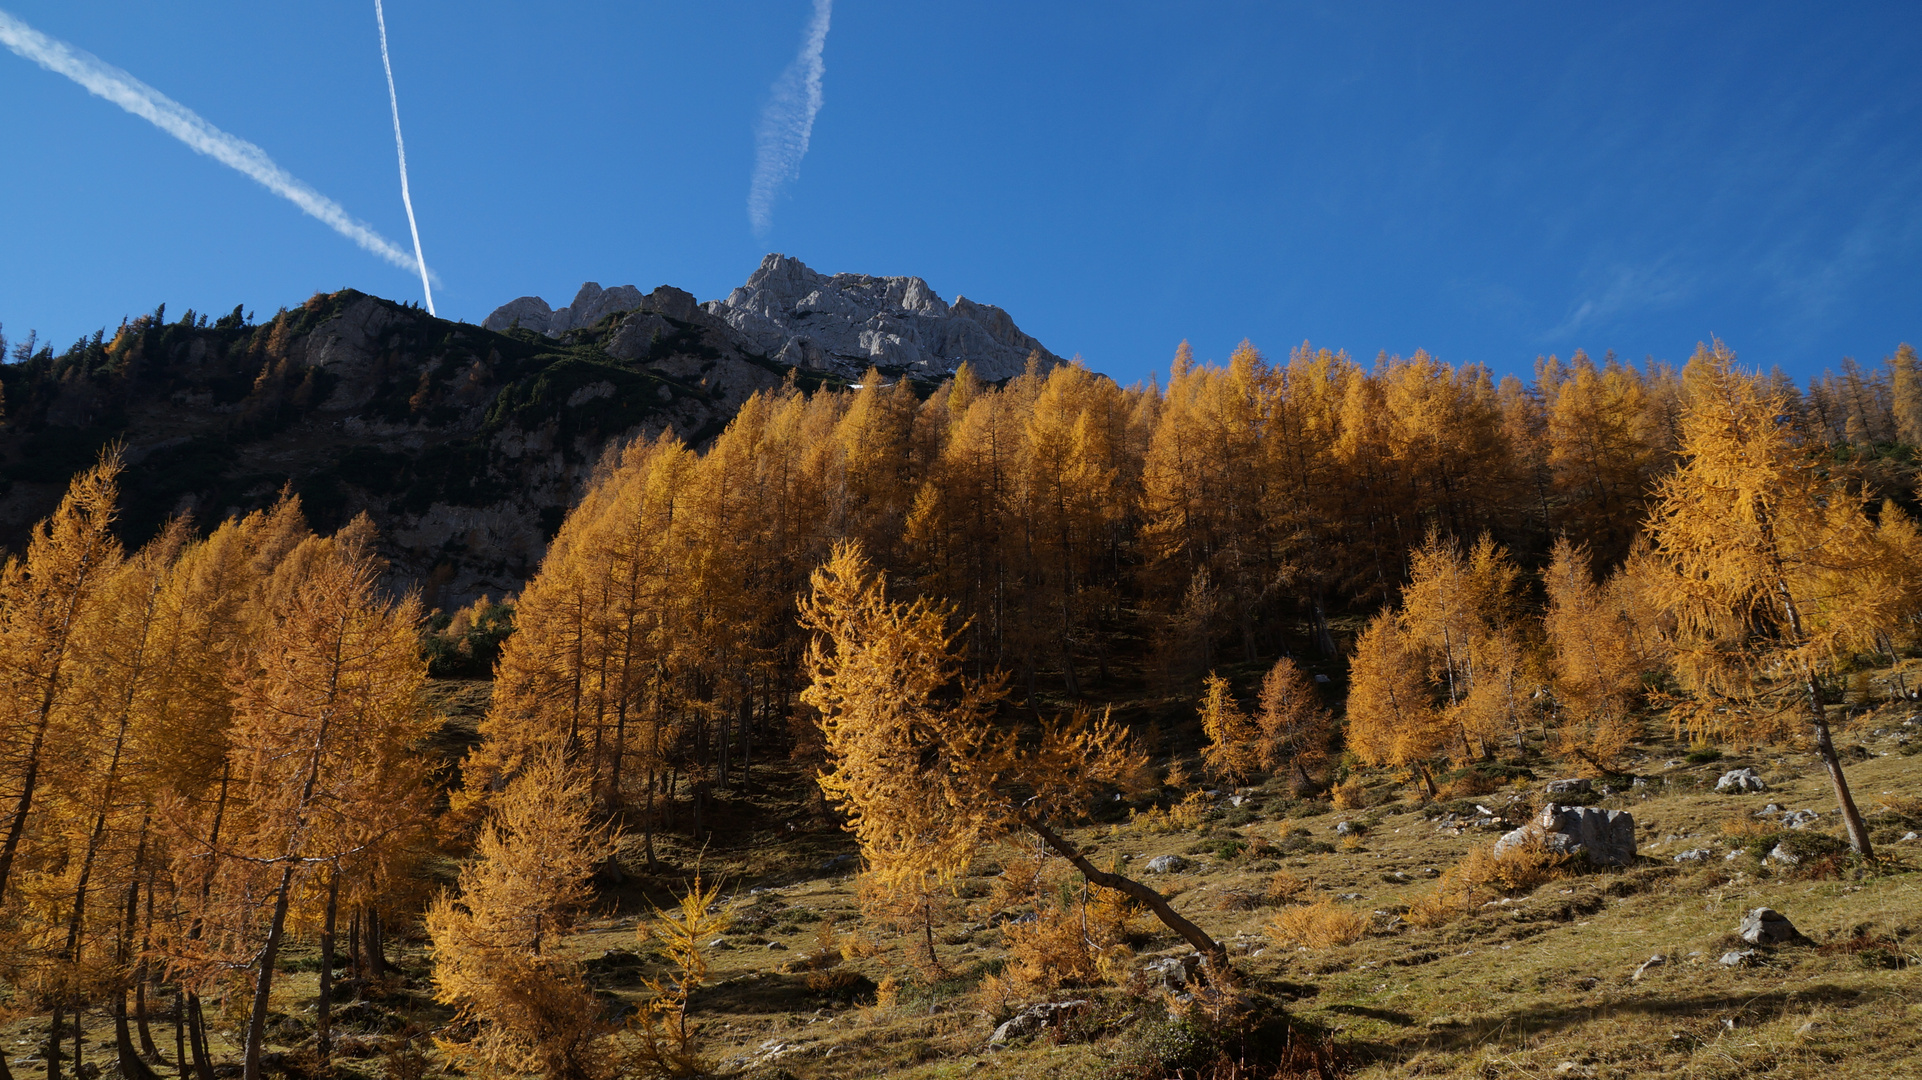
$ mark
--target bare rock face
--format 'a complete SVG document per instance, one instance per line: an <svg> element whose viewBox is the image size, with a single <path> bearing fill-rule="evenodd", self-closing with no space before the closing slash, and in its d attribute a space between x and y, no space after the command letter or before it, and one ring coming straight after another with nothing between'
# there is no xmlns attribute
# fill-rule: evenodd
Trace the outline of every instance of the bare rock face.
<svg viewBox="0 0 1922 1080"><path fill-rule="evenodd" d="M631 310L641 305L645 297L633 285L625 285L605 290L596 282L585 282L569 306L553 310L540 297L524 296L512 301L493 312L482 324L485 330L503 331L516 325L554 337L572 329L593 326L609 314Z"/></svg>
<svg viewBox="0 0 1922 1080"><path fill-rule="evenodd" d="M787 255L769 254L748 281L724 299L697 305L688 293L664 286L646 295L629 285L608 289L587 282L568 307L553 310L539 297L521 297L499 308L482 323L485 329L500 331L516 326L553 336L594 325L611 313L634 312L656 316L653 320L628 317L613 345L635 348L644 336L669 334L669 321L727 331L733 351L792 366L858 377L870 366L902 370L919 377L940 378L966 363L983 380L998 381L1022 373L1033 354L1044 371L1063 361L1017 327L1005 310L959 297L950 306L919 277L879 277L857 274L823 275Z"/></svg>
<svg viewBox="0 0 1922 1080"><path fill-rule="evenodd" d="M958 297L951 307L919 277L878 277L856 274L822 275L789 256L770 253L752 276L725 300L710 302L704 306L780 362L859 375L868 365L903 368L926 377L947 374L965 362L982 378L995 382L1023 372L1030 354L1036 354L1043 370L1062 362L1036 340L1021 332L1004 310Z"/></svg>
<svg viewBox="0 0 1922 1080"><path fill-rule="evenodd" d="M1533 821L1502 836L1495 846L1495 852L1499 854L1540 838L1549 850L1562 854L1580 854L1596 865L1630 865L1636 857L1635 821L1629 812L1588 807L1567 807L1549 803Z"/></svg>

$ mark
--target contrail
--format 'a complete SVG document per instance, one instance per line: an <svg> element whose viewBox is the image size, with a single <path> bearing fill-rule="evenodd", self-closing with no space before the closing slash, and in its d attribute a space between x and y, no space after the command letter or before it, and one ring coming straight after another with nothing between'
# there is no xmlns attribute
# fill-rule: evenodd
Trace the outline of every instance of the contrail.
<svg viewBox="0 0 1922 1080"><path fill-rule="evenodd" d="M243 173L366 250L409 272L423 267L421 263L366 225L350 217L343 208L280 168L259 147L220 130L193 112L118 68L38 32L4 11L0 11L0 44L48 70L66 76L94 94L154 124L195 150Z"/></svg>
<svg viewBox="0 0 1922 1080"><path fill-rule="evenodd" d="M762 115L756 134L756 163L747 203L751 225L757 237L766 235L772 224L773 204L782 186L797 175L799 166L807 151L813 123L823 103L822 83L825 69L822 57L831 15L832 0L814 0L813 12L799 53L773 86L772 97Z"/></svg>
<svg viewBox="0 0 1922 1080"><path fill-rule="evenodd" d="M406 157L389 54L381 0L375 0L383 64L390 96L399 165L401 192L411 230L415 254L415 261L420 270L427 307L431 315L436 314L417 225L409 191Z"/></svg>

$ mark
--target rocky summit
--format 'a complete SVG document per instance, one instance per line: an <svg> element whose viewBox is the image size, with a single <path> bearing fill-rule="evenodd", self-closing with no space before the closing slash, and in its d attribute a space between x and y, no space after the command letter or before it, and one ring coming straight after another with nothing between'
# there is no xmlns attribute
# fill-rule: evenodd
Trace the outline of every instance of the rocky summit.
<svg viewBox="0 0 1922 1080"><path fill-rule="evenodd" d="M630 284L608 289L586 282L569 305L556 310L539 297L523 296L497 308L481 325L497 332L517 327L556 337L629 312L653 313L725 333L734 351L787 366L858 377L870 367L915 377L938 378L966 363L982 380L999 381L1021 373L1032 356L1043 371L1063 361L1021 330L1003 309L957 296L950 305L918 277L883 277L845 273L824 276L793 257L770 253L747 281L726 298L695 305L687 293L666 287L646 295Z"/></svg>

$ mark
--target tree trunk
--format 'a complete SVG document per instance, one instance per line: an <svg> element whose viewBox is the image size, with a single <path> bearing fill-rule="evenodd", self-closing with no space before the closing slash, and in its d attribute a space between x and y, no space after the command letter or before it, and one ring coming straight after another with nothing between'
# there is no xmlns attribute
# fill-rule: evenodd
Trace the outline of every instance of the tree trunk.
<svg viewBox="0 0 1922 1080"><path fill-rule="evenodd" d="M17 850L32 805L40 767L45 734L50 721L52 702L52 691L50 687L28 751L25 771L21 781L22 787L15 806L4 843L0 848L0 899L4 899L6 889ZM50 1057L48 1066L55 1067Z"/></svg>
<svg viewBox="0 0 1922 1080"><path fill-rule="evenodd" d="M187 995L188 1008L187 1025L195 1080L214 1080L214 1075L210 1049L206 1036L204 1010L196 992Z"/></svg>
<svg viewBox="0 0 1922 1080"><path fill-rule="evenodd" d="M159 1075L142 1060L135 1047L129 1023L127 1004L127 992L124 987L114 991L115 1049L121 1077L125 1080L159 1080Z"/></svg>
<svg viewBox="0 0 1922 1080"><path fill-rule="evenodd" d="M1024 816L1022 823L1037 833L1046 844L1068 860L1093 884L1121 892L1147 906L1164 925L1178 934L1207 959L1212 979L1226 980L1231 978L1226 949L1197 926L1174 910L1165 897L1157 891L1137 881L1099 870L1075 848L1039 819Z"/></svg>
<svg viewBox="0 0 1922 1080"><path fill-rule="evenodd" d="M1865 826L1854 802L1840 761L1833 746L1824 703L1819 687L1812 678L1806 684L1812 709L1816 748L1830 779L1846 826L1853 851L1865 858L1873 858L1873 849Z"/></svg>
<svg viewBox="0 0 1922 1080"><path fill-rule="evenodd" d="M271 987L275 964L283 937L297 863L290 861L283 866L282 876L275 894L275 901L266 939L258 955L257 972L244 1048L243 1080L262 1080L261 1058L264 1047L265 1025L271 1001Z"/></svg>
<svg viewBox="0 0 1922 1080"><path fill-rule="evenodd" d="M180 1080L189 1080L191 1066L186 1043L186 998L184 992L176 988L173 1013L176 1056L180 1076Z"/></svg>
<svg viewBox="0 0 1922 1080"><path fill-rule="evenodd" d="M384 925L377 908L371 905L367 909L367 930L365 935L370 977L376 979L386 978L389 966L384 951Z"/></svg>
<svg viewBox="0 0 1922 1080"><path fill-rule="evenodd" d="M336 866L330 873L327 898L320 941L320 962L316 1008L316 1026L317 1052L323 1074L331 1070L331 1000L337 906L339 887L339 870Z"/></svg>
<svg viewBox="0 0 1922 1080"><path fill-rule="evenodd" d="M60 1065L62 1056L61 1041L61 1030L65 1012L57 999L53 1006L46 1047L46 1065L45 1072L46 1080L62 1080L62 1071Z"/></svg>
<svg viewBox="0 0 1922 1080"><path fill-rule="evenodd" d="M135 983L135 1025L142 1050L153 1062L163 1065L168 1064L155 1043L150 1027L147 988L152 981L152 968L147 959L147 953L151 944L151 930L153 922L155 871L150 867L148 871L141 943L141 956Z"/></svg>

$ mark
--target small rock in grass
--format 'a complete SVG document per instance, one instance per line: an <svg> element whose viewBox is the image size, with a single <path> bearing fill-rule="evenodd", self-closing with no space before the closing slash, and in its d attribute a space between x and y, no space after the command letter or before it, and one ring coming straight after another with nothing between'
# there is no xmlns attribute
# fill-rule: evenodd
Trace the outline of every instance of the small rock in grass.
<svg viewBox="0 0 1922 1080"><path fill-rule="evenodd" d="M1782 824L1788 827L1798 829L1817 822L1820 816L1817 811L1806 809L1787 813L1782 817Z"/></svg>
<svg viewBox="0 0 1922 1080"><path fill-rule="evenodd" d="M1704 862L1714 853L1711 849L1702 848L1687 850L1672 857L1675 862Z"/></svg>
<svg viewBox="0 0 1922 1080"><path fill-rule="evenodd" d="M1763 907L1752 910L1744 919L1736 931L1742 940L1750 944L1773 944L1797 940L1801 935L1787 917L1769 908Z"/></svg>
<svg viewBox="0 0 1922 1080"><path fill-rule="evenodd" d="M1903 835L1898 842L1911 842L1916 841L1922 837L1918 837L1918 833L1914 831L1910 831Z"/></svg>
<svg viewBox="0 0 1922 1080"><path fill-rule="evenodd" d="M1751 768L1744 767L1724 773L1718 780L1715 786L1716 793L1729 793L1738 794L1766 790L1768 784Z"/></svg>
<svg viewBox="0 0 1922 1080"><path fill-rule="evenodd" d="M1188 868L1190 862L1181 856L1169 854L1155 857L1148 862L1146 868L1147 872L1160 874L1169 873L1178 873Z"/></svg>
<svg viewBox="0 0 1922 1080"><path fill-rule="evenodd" d="M1570 794L1591 792L1593 783L1587 778L1569 778L1549 781L1544 789L1547 794Z"/></svg>
<svg viewBox="0 0 1922 1080"><path fill-rule="evenodd" d="M1757 961L1758 953L1754 950L1727 951L1720 959L1720 965L1731 967L1742 967L1753 966Z"/></svg>
<svg viewBox="0 0 1922 1080"><path fill-rule="evenodd" d="M1088 1001L1084 999L1031 1005L996 1028L989 1041L991 1046L1001 1046L1013 1039L1033 1035L1047 1027L1058 1025L1068 1014L1087 1007Z"/></svg>
<svg viewBox="0 0 1922 1080"><path fill-rule="evenodd" d="M1647 972L1656 967L1664 966L1667 962L1667 958L1660 953L1652 956L1637 968L1631 977L1631 981L1640 981Z"/></svg>

